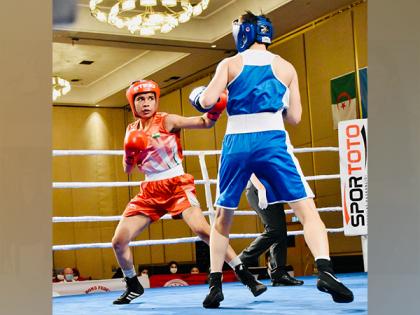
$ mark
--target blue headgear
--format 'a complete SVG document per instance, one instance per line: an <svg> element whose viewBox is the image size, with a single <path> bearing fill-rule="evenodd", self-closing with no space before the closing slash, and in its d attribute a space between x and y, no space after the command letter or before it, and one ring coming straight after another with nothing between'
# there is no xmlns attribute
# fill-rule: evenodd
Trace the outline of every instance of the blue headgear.
<svg viewBox="0 0 420 315"><path fill-rule="evenodd" d="M247 49L255 42L266 44L271 44L273 33L273 28L271 23L265 17L257 16L257 23L255 24L247 22L239 24L233 24L232 32L238 52L241 52Z"/></svg>

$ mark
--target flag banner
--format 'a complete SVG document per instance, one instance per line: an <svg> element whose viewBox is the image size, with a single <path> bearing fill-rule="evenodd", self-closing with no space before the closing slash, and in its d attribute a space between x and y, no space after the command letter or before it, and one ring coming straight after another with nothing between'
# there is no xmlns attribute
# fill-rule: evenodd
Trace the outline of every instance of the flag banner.
<svg viewBox="0 0 420 315"><path fill-rule="evenodd" d="M367 119L357 119L355 120L343 121L339 123L339 131L338 129L339 141L340 175L344 233L349 236L362 235L367 235L368 215L368 180L367 123Z"/></svg>
<svg viewBox="0 0 420 315"><path fill-rule="evenodd" d="M357 119L357 113L355 81L355 73L353 72L348 74L335 78L331 80L331 96L332 112L334 127L334 129L338 129L338 122L346 120Z"/></svg>
<svg viewBox="0 0 420 315"><path fill-rule="evenodd" d="M333 122L334 129L338 129L338 123L341 121L354 119L358 118L357 111L358 113L358 106L356 96L356 82L355 71L335 78L330 80L331 92L331 98ZM359 69L360 93L362 109L362 117L367 119L367 68Z"/></svg>

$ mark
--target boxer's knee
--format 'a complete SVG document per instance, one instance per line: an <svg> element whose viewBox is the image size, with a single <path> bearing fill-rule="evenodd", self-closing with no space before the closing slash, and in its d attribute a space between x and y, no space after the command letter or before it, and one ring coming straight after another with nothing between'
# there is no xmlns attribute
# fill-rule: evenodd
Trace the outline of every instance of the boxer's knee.
<svg viewBox="0 0 420 315"><path fill-rule="evenodd" d="M112 239L112 245L113 249L117 252L124 250L128 245L129 244L129 240L125 238L120 235L114 235Z"/></svg>
<svg viewBox="0 0 420 315"><path fill-rule="evenodd" d="M224 235L228 235L230 230L231 222L232 222L233 210L228 210L221 208L217 208L216 211L214 227L218 232Z"/></svg>

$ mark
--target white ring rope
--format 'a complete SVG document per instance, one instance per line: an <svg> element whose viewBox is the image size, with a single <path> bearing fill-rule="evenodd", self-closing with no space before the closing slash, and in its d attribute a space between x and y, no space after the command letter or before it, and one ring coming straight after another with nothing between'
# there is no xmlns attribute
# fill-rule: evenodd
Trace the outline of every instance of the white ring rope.
<svg viewBox="0 0 420 315"><path fill-rule="evenodd" d="M202 240L198 237L185 237L183 238L167 239L157 240L153 240L133 241L128 244L133 247L140 246L163 245L173 244L190 243ZM71 250L93 248L112 248L112 243L91 243L81 244L59 245L54 245L52 249L56 251L61 250ZM256 238L261 234L258 233L256 234L230 234L229 237L231 239ZM339 233L345 230L342 228L334 228L330 229L325 229L330 233ZM293 235L303 235L303 231L288 231L287 234L288 236Z"/></svg>
<svg viewBox="0 0 420 315"><path fill-rule="evenodd" d="M143 182L139 181L135 182L129 181L131 182L54 182L53 184L53 188L61 189L66 188L89 188L110 187L119 187L138 186ZM195 185L196 184L206 184L206 180L194 180ZM217 180L211 179L209 180L210 184L217 184Z"/></svg>
<svg viewBox="0 0 420 315"><path fill-rule="evenodd" d="M77 188L93 188L114 187L131 187L138 186L142 183L141 181L133 182L128 182L54 182L52 187L56 189ZM307 176L304 178L308 181L316 180L320 180L339 179L341 175L337 174L330 175L325 175ZM209 179L208 181L204 180L194 180L194 184L217 184L217 180L213 179Z"/></svg>
<svg viewBox="0 0 420 315"><path fill-rule="evenodd" d="M205 159L205 155L216 155L221 153L221 150L213 150L193 151L183 151L184 156L198 156L202 173L203 179L194 181L195 184L205 184L206 204L209 211L204 211L203 214L210 217L210 221L214 215L213 205L210 188L210 184L217 184L217 180L209 179ZM53 188L87 188L110 187L118 187L139 186L142 182L53 182ZM100 155L123 155L124 150L53 150L53 156L77 156ZM122 216L80 216L78 217L53 217L53 223L80 222L100 222L119 221ZM183 238L134 241L130 242L129 246L141 246L160 245L189 243L199 241L200 237L185 237ZM53 245L52 250L73 250L87 248L112 248L112 243L88 243L85 244ZM320 152L330 151L337 152L340 150L336 147L319 147L317 148L303 148L293 149L293 153ZM331 175L325 175L307 176L305 180L319 180L340 179L340 174L333 174ZM230 239L249 238L255 238L259 236L259 233L251 234L231 234ZM324 208L318 208L316 211L323 212L341 211L342 207L328 207ZM256 215L256 211L235 211L235 215ZM343 232L345 228L325 229L330 233L336 233ZM303 235L303 231L288 231L286 235ZM171 219L171 215L167 214L160 219ZM292 214L294 210L285 210L285 214Z"/></svg>
<svg viewBox="0 0 420 315"><path fill-rule="evenodd" d="M123 155L124 151L122 150L53 150L53 156L70 156L75 155L73 156L94 155ZM320 152L326 152L328 151L333 152L337 152L339 151L338 147L318 147L316 148L294 148L293 151L295 153ZM220 154L222 150L204 150L200 151L194 150L187 150L182 152L184 156L195 156L200 154L209 155L213 155Z"/></svg>
<svg viewBox="0 0 420 315"><path fill-rule="evenodd" d="M102 222L119 221L123 216L77 216L75 217L53 217L52 220L53 223L64 223L85 222ZM235 216L255 216L258 214L252 210L235 210ZM342 211L342 207L327 207L323 208L317 208L317 212L333 212ZM163 216L162 215L161 219L172 219L171 215L167 214ZM289 209L288 210L284 210L285 214L294 214L293 210ZM203 215L206 216L210 215L211 211L202 211Z"/></svg>

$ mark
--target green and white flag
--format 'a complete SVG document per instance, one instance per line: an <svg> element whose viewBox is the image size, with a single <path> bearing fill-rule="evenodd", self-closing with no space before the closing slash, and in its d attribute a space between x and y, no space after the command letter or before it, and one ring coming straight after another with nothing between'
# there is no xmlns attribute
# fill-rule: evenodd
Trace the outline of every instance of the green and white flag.
<svg viewBox="0 0 420 315"><path fill-rule="evenodd" d="M356 93L355 74L354 72L335 78L331 80L331 93L332 113L334 125L334 129L338 129L338 122L346 120L357 119Z"/></svg>

